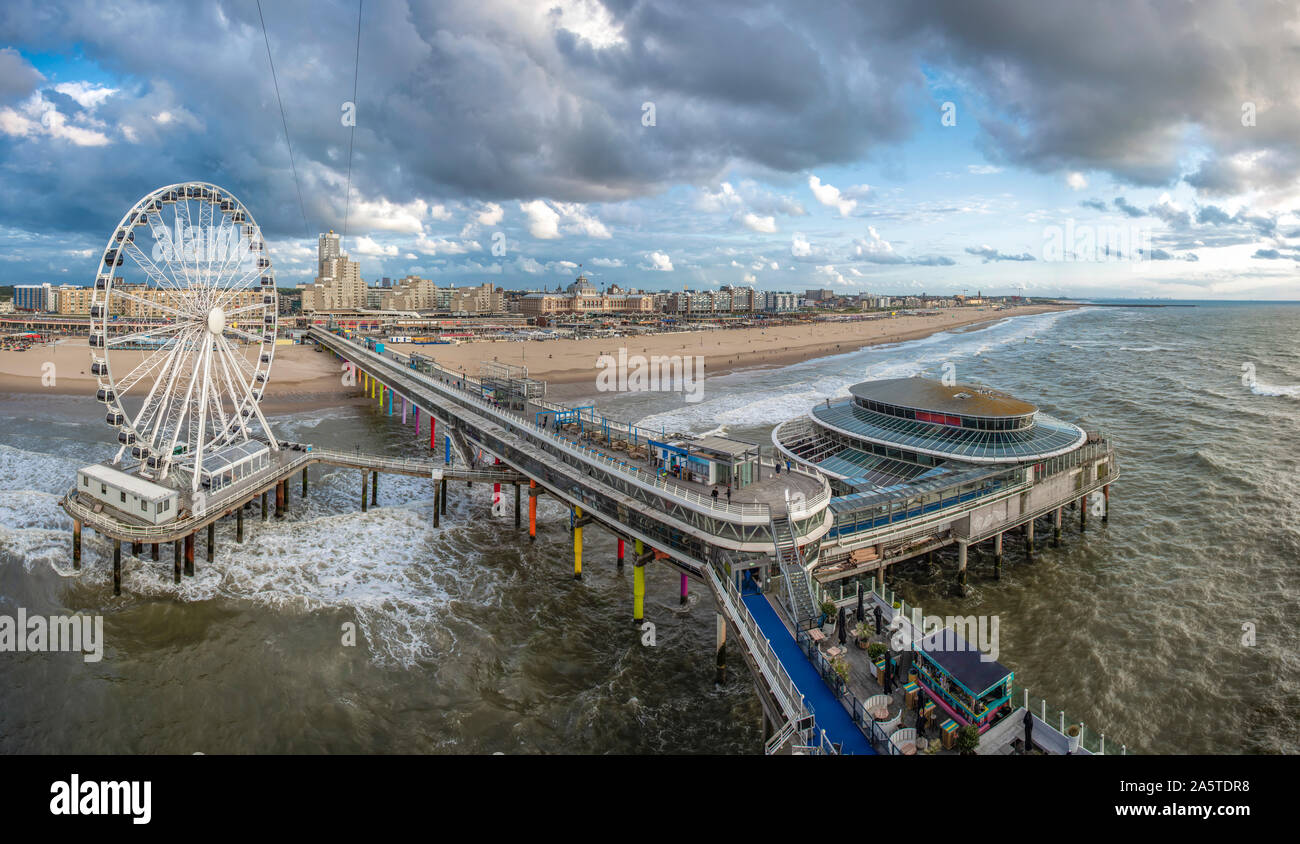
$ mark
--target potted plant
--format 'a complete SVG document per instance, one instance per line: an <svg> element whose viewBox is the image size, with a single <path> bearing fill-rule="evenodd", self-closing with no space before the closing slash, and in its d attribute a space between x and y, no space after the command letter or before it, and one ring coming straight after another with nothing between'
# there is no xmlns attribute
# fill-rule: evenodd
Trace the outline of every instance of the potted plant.
<svg viewBox="0 0 1300 844"><path fill-rule="evenodd" d="M973 725L965 725L958 730L954 745L956 750L962 755L974 755L980 739L978 729Z"/></svg>
<svg viewBox="0 0 1300 844"><path fill-rule="evenodd" d="M868 658L874 663L887 653L887 648L885 644L878 642L874 642L867 645L867 650Z"/></svg>
<svg viewBox="0 0 1300 844"><path fill-rule="evenodd" d="M837 607L833 601L827 600L821 604L820 608L822 615L821 623L824 624L829 619L834 617L837 611Z"/></svg>
<svg viewBox="0 0 1300 844"><path fill-rule="evenodd" d="M1081 730L1077 724L1071 724L1066 731L1068 742L1068 754L1072 755L1078 750L1081 738Z"/></svg>
<svg viewBox="0 0 1300 844"><path fill-rule="evenodd" d="M840 689L847 685L849 675L849 666L846 660L841 657L835 657L830 664L832 669L839 679Z"/></svg>
<svg viewBox="0 0 1300 844"><path fill-rule="evenodd" d="M855 641L859 649L867 649L871 638L873 634L873 629L865 622L859 622L854 629Z"/></svg>

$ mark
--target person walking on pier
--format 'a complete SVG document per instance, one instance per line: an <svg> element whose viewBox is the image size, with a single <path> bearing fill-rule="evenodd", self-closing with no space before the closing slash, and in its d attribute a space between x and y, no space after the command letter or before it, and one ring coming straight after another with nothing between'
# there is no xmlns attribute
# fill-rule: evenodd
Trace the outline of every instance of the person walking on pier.
<svg viewBox="0 0 1300 844"><path fill-rule="evenodd" d="M719 492L717 487L715 486L712 490L711 494L715 505L717 504L719 497Z"/></svg>

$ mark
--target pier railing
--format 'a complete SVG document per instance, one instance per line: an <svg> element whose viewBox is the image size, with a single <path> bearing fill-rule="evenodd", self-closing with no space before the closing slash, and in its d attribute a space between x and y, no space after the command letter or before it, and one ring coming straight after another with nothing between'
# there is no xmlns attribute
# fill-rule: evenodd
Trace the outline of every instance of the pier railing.
<svg viewBox="0 0 1300 844"><path fill-rule="evenodd" d="M805 748L815 746L814 723L813 715L804 703L804 699L745 604L731 577L725 573L720 575L713 566L706 566L705 570L719 604L741 637L743 644L787 722L777 734L792 735L799 739L799 746ZM774 752L780 745L772 743L767 752Z"/></svg>
<svg viewBox="0 0 1300 844"><path fill-rule="evenodd" d="M410 380L407 387L432 388L444 394L453 401L485 414L489 419L504 426L513 433L542 439L550 446L558 448L579 462L569 464L584 469L594 464L623 476L634 484L647 490L674 497L710 514L721 514L743 524L765 524L770 519L771 509L766 503L730 503L700 494L660 478L652 471L612 458L596 449L575 444L562 435L515 412L497 406L471 391L450 386L431 377L425 382ZM830 486L824 477L803 471L799 473L818 479L822 487L817 494L803 501L792 514L793 519L815 513L828 502L831 496ZM389 352L379 354L346 338L339 337L314 326L312 330L318 330L332 340L343 343L365 356L376 358L399 370L420 372L393 359L385 359ZM467 377L438 367L448 377L463 382Z"/></svg>

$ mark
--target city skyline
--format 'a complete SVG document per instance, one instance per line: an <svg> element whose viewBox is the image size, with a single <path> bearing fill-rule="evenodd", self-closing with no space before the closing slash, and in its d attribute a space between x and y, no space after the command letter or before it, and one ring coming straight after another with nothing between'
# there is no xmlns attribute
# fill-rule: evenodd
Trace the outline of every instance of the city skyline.
<svg viewBox="0 0 1300 844"><path fill-rule="evenodd" d="M805 13L781 4L700 19L688 4L649 7L569 0L534 4L458 3L367 7L356 63L356 8L326 3L311 19L294 3L267 7L265 37L255 7L232 1L189 10L211 48L198 54L160 32L146 57L128 42L149 37L148 5L128 3L133 37L122 38L122 17L88 3L8 4L0 16L0 148L8 165L0 176L0 284L88 283L118 211L161 183L198 178L220 181L255 210L284 287L315 278L317 233L335 229L366 279L419 275L440 284L548 290L584 271L595 283L654 290L749 285L763 291L831 287L846 292L1069 296L1295 300L1294 274L1300 251L1300 161L1295 12L1271 6L1246 22L1229 5L1123 4L1107 14L1013 3L986 10L977 26L946 2ZM278 73L279 103L267 58L267 42Z"/></svg>

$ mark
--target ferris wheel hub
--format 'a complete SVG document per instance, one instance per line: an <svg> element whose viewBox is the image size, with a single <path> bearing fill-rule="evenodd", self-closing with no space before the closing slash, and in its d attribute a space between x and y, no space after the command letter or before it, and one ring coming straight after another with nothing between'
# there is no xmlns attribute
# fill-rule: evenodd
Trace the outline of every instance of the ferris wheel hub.
<svg viewBox="0 0 1300 844"><path fill-rule="evenodd" d="M223 307L217 306L210 310L207 317L207 329L209 333L215 336L219 336L223 331L225 327L225 315Z"/></svg>

